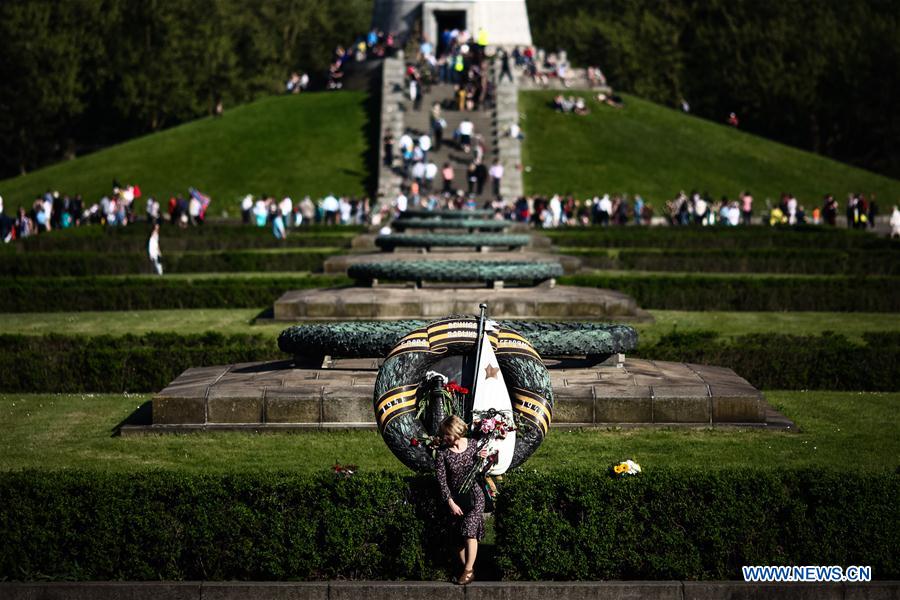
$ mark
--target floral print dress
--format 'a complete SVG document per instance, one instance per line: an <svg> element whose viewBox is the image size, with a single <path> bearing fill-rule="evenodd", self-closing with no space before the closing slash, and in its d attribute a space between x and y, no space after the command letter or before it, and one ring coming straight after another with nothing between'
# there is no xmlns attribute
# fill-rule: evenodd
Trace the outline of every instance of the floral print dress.
<svg viewBox="0 0 900 600"><path fill-rule="evenodd" d="M447 448L439 449L435 463L435 468L442 499L446 505L451 496L451 490L458 490L466 476L473 468L476 456L476 445L470 438L467 448L462 452L458 453ZM484 536L484 515L485 499L483 491L477 483L472 490L475 501L472 509L461 517L453 516L461 536L465 538L474 538L480 541Z"/></svg>

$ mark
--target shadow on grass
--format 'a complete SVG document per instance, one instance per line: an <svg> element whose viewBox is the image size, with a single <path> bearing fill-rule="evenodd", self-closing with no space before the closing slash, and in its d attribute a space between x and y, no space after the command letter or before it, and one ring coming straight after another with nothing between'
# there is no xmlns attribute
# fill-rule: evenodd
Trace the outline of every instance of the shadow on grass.
<svg viewBox="0 0 900 600"><path fill-rule="evenodd" d="M121 435L121 428L124 426L147 426L152 425L152 401L148 400L141 404L137 409L116 425L111 431L111 437L117 437Z"/></svg>

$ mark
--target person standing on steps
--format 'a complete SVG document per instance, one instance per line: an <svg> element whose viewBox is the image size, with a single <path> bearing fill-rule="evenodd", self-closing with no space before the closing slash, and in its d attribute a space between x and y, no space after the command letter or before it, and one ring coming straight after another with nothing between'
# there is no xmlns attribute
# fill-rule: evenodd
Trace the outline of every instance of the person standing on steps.
<svg viewBox="0 0 900 600"><path fill-rule="evenodd" d="M503 81L504 76L508 77L509 80L512 84L513 80L513 77L511 72L509 55L505 50L501 50L501 71L498 79L498 83Z"/></svg>
<svg viewBox="0 0 900 600"><path fill-rule="evenodd" d="M445 418L438 429L444 446L438 452L435 461L435 469L442 501L447 504L459 537L459 556L462 572L457 580L459 585L466 585L474 581L474 566L478 549L478 543L484 536L484 515L485 499L483 490L477 484L465 498L453 492L459 490L467 475L474 468L476 456L487 457L487 449L476 452L476 443L466 437L467 427L463 420L455 415Z"/></svg>
<svg viewBox="0 0 900 600"><path fill-rule="evenodd" d="M500 191L501 183L504 172L503 167L499 159L495 159L489 171L492 182L492 189L494 197L500 197Z"/></svg>
<svg viewBox="0 0 900 600"><path fill-rule="evenodd" d="M454 176L454 171L452 166L450 162L445 162L443 166L442 172L443 184L443 190L442 190L444 194L451 194Z"/></svg>

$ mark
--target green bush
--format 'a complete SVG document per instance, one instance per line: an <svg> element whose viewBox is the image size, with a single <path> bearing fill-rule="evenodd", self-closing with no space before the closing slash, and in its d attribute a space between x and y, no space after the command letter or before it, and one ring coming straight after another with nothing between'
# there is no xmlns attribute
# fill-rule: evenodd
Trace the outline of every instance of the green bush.
<svg viewBox="0 0 900 600"><path fill-rule="evenodd" d="M801 336L781 334L750 334L737 337L732 340L723 340L712 332L694 331L685 333L673 333L662 337L656 344L646 347L639 346L635 356L657 360L716 365L730 368L759 389L800 389L878 391L893 391L900 388L896 375L900 370L900 332L866 333L862 344L852 342L844 336L827 333L820 336Z"/></svg>
<svg viewBox="0 0 900 600"><path fill-rule="evenodd" d="M303 580L342 579L443 579L454 566L453 537L433 478L376 473L339 478L329 472L313 476L255 473L202 475L155 471L122 473L30 470L0 474L0 580ZM730 470L656 471L646 464L643 476L612 481L600 467L540 474L517 470L506 477L495 513L496 559L505 580L681 579L740 579L743 564L870 564L877 579L900 577L900 475L867 472L811 470Z"/></svg>
<svg viewBox="0 0 900 600"><path fill-rule="evenodd" d="M648 309L730 311L805 311L900 312L900 279L891 277L820 276L816 277L734 276L707 274L632 274L591 273L565 276L558 278L560 284L614 289L633 296L641 307Z"/></svg>
<svg viewBox="0 0 900 600"><path fill-rule="evenodd" d="M169 253L164 250L162 262L166 273L312 271L321 271L325 259L341 251L336 248L305 248L274 251L236 250L216 252L195 252ZM0 274L17 277L26 276L74 276L148 274L152 272L151 264L145 253L64 252L17 253L0 253Z"/></svg>
<svg viewBox="0 0 900 600"><path fill-rule="evenodd" d="M540 233L549 237L556 246L563 247L649 248L670 249L727 249L738 250L772 248L827 249L896 250L900 245L895 241L864 231L815 226L786 228L753 226L735 228L715 227L595 227L545 230Z"/></svg>
<svg viewBox="0 0 900 600"><path fill-rule="evenodd" d="M673 310L900 312L900 279L888 277L871 277L861 278L838 276L799 277L699 275L632 274L593 273L563 276L558 279L559 284L615 289L633 296L642 308ZM288 290L349 285L353 282L344 276L317 275L290 277L236 277L175 279L164 277L83 277L7 278L0 288L0 312L72 312L88 310L130 310L186 308L237 308L270 306L281 295Z"/></svg>
<svg viewBox="0 0 900 600"><path fill-rule="evenodd" d="M331 226L315 225L289 230L286 240L276 240L269 227L261 228L233 223L209 222L200 227L181 228L163 225L160 231L160 244L163 252L212 251L267 248L306 247L349 247L353 237L364 231L363 226ZM126 252L145 253L149 234L148 226L142 223L133 226L119 227L88 226L63 230L55 230L48 233L29 237L3 247L3 251L16 252Z"/></svg>
<svg viewBox="0 0 900 600"><path fill-rule="evenodd" d="M900 253L891 251L869 251L826 249L765 248L761 249L621 249L567 248L564 253L580 257L583 266L601 269L612 269L650 271L711 272L740 273L764 273L900 275Z"/></svg>
<svg viewBox="0 0 900 600"><path fill-rule="evenodd" d="M871 565L877 579L895 579L900 573L900 475L859 473L848 464L838 472L815 470L768 471L753 469L715 472L700 464L694 472L647 469L642 476L623 480L611 480L598 465L591 470L512 474L505 479L495 518L497 562L505 578L520 580L607 580L614 579L661 580L707 580L740 579L742 565Z"/></svg>
<svg viewBox="0 0 900 600"><path fill-rule="evenodd" d="M10 278L0 288L0 312L60 312L200 308L251 308L271 306L278 297L288 290L345 285L352 281L342 276L322 276L277 277L247 277L176 279L161 277L116 277Z"/></svg>
<svg viewBox="0 0 900 600"><path fill-rule="evenodd" d="M57 335L38 336L0 335L0 389L9 392L157 392L187 368L241 362L288 359L288 355L279 351L275 339L254 335L224 335L216 333L190 335L150 333L143 335L85 337ZM896 375L900 370L900 333L865 334L865 343L854 343L840 335L804 336L757 334L741 336L730 341L718 338L714 333L700 331L665 335L658 343L638 349L632 356L649 359L715 365L729 367L760 389L815 389L869 391L900 391Z"/></svg>
<svg viewBox="0 0 900 600"><path fill-rule="evenodd" d="M276 580L444 578L453 551L443 545L449 538L442 512L438 512L438 493L433 478L406 478L390 474L359 474L343 480L330 473L309 477L281 474L190 475L167 472L117 474L77 471L47 472L27 471L0 474L0 520L5 534L0 537L0 580L68 579L75 580Z"/></svg>
<svg viewBox="0 0 900 600"><path fill-rule="evenodd" d="M52 392L152 392L161 390L186 369L192 367L286 358L277 349L274 339L254 335L209 333L200 335L190 335L150 333L141 335L83 337L58 335L34 336L0 335L0 389L9 392L31 392L40 390Z"/></svg>

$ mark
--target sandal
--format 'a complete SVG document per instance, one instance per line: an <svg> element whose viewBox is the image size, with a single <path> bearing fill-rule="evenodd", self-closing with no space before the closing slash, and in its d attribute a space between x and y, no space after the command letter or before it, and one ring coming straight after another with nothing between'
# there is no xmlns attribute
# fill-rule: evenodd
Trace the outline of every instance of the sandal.
<svg viewBox="0 0 900 600"><path fill-rule="evenodd" d="M470 583L474 580L474 569L467 569L462 572L457 581L458 585L466 585Z"/></svg>

